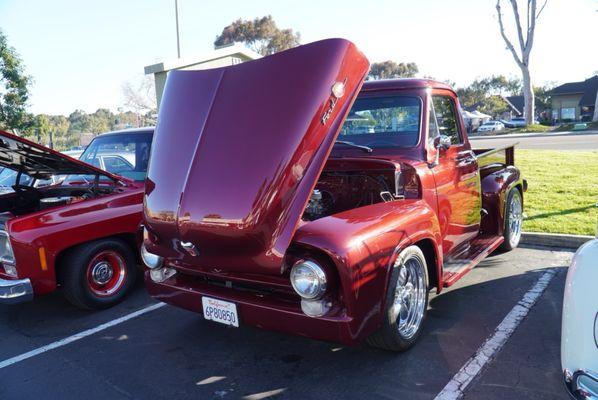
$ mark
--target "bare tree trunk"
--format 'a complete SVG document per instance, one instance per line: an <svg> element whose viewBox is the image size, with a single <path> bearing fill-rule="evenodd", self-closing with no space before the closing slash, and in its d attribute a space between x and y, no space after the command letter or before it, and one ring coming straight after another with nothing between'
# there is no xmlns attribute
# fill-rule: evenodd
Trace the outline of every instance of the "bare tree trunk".
<svg viewBox="0 0 598 400"><path fill-rule="evenodd" d="M535 98L529 70L529 66L521 66L523 81L524 108L524 115L527 126L534 123Z"/></svg>

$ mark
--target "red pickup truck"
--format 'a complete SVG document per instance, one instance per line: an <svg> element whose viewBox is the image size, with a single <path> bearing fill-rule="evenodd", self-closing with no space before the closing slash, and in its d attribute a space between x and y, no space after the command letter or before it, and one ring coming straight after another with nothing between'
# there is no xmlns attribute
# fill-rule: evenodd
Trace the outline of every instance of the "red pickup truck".
<svg viewBox="0 0 598 400"><path fill-rule="evenodd" d="M472 151L455 92L446 84L424 79L403 79L364 82L370 65L364 55L349 41L333 39L306 45L249 63L214 70L171 72L168 78L151 155L144 204L145 225L142 256L147 268L146 281L150 294L162 301L203 314L204 318L232 326L247 325L348 344L367 339L370 344L397 352L407 349L417 340L425 318L430 288L438 292L451 285L499 246L512 250L519 242L522 219L522 200L525 184L513 162L513 148Z"/></svg>
<svg viewBox="0 0 598 400"><path fill-rule="evenodd" d="M13 179L0 196L0 303L15 303L31 300L33 296L49 293L61 286L67 299L77 306L89 309L108 307L120 301L131 287L137 273L144 182L152 139L153 128L105 133L95 138L82 155L80 161L19 137L0 131L0 165L10 172L4 180Z"/></svg>

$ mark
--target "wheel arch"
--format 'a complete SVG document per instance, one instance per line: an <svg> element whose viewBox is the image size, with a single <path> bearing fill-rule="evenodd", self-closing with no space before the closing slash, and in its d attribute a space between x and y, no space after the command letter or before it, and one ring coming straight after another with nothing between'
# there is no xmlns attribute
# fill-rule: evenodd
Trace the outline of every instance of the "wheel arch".
<svg viewBox="0 0 598 400"><path fill-rule="evenodd" d="M424 255L426 260L427 269L428 277L428 283L429 289L433 288L435 287L439 292L441 289L441 278L442 270L439 264L438 250L435 242L430 238L426 238L412 244L419 247Z"/></svg>
<svg viewBox="0 0 598 400"><path fill-rule="evenodd" d="M91 243L107 240L117 240L123 243L132 250L135 255L136 262L139 263L139 252L137 248L137 235L133 233L119 233L117 234L95 238L92 240L79 243L63 248L56 254L54 264L54 272L57 285L61 285L61 271L63 267L63 261L66 255L75 250L81 247Z"/></svg>

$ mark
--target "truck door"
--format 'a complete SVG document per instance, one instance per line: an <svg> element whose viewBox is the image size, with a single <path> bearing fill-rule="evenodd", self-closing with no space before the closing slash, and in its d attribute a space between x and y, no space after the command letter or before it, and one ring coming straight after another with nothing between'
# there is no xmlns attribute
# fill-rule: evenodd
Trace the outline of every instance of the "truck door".
<svg viewBox="0 0 598 400"><path fill-rule="evenodd" d="M450 146L445 149L436 149L439 153L438 162L432 169L436 184L438 212L440 226L443 237L443 252L449 257L456 253L472 239L478 235L481 217L481 185L477 160L463 131L462 121L457 112L455 98L448 93L438 92L431 95L428 147L434 142L435 137L444 136L450 138Z"/></svg>

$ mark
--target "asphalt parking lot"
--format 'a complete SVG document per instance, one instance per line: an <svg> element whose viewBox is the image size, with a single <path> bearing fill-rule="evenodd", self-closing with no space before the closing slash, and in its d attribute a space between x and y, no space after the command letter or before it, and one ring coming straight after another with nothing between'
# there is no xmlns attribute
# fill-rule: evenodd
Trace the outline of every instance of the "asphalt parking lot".
<svg viewBox="0 0 598 400"><path fill-rule="evenodd" d="M455 285L441 294L432 296L425 329L417 345L405 354L393 354L363 346L348 347L244 327L232 328L205 321L198 315L166 305L68 344L46 351L42 347L144 308L153 303L141 284L125 302L109 310L93 313L76 310L57 294L39 298L31 303L13 306L0 306L0 399L237 399L290 398L311 399L333 398L352 399L434 399L484 343L513 308L547 271L555 272L546 289L503 347L464 390L465 399L566 399L566 394L561 384L560 363L560 326L562 297L566 268L573 253L553 249L519 248L512 252L492 255ZM40 348L38 355L2 366L4 361Z"/></svg>

